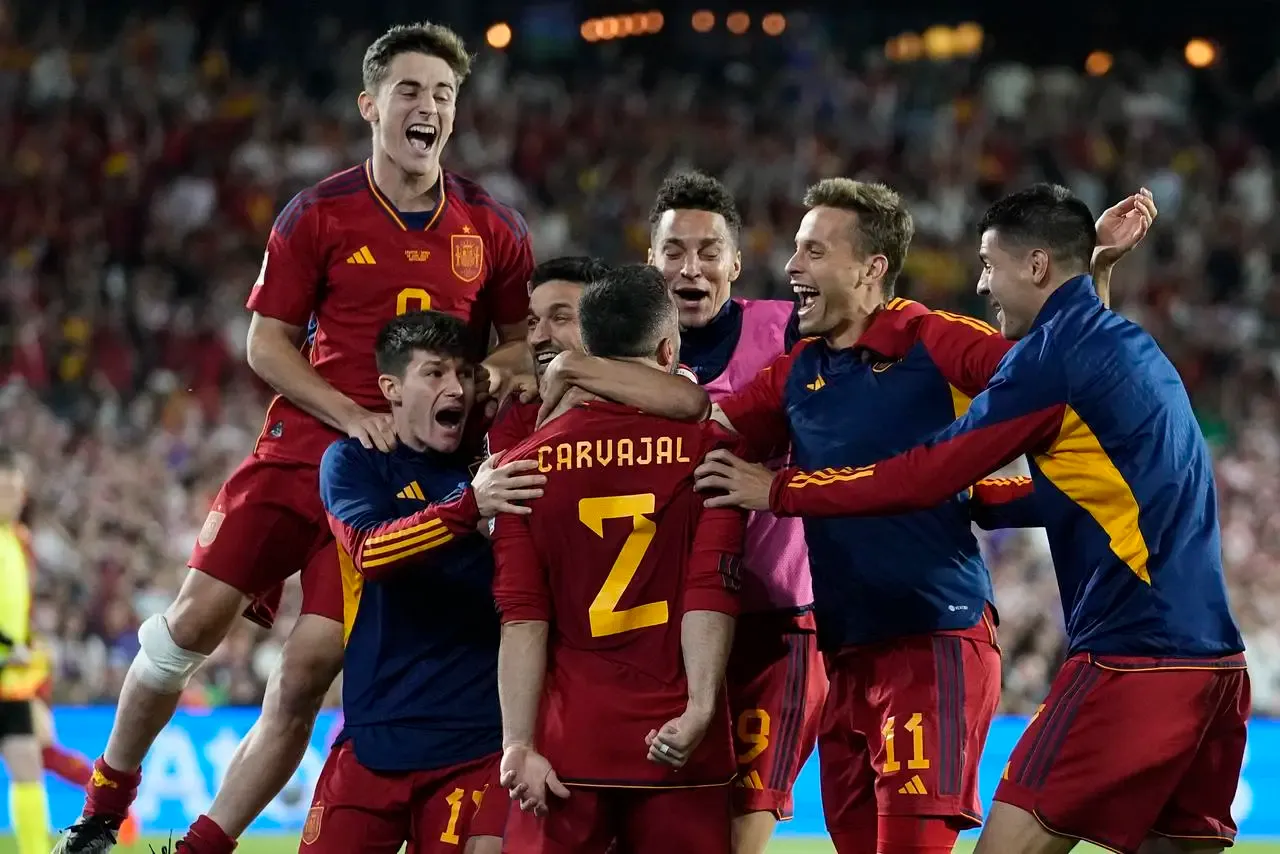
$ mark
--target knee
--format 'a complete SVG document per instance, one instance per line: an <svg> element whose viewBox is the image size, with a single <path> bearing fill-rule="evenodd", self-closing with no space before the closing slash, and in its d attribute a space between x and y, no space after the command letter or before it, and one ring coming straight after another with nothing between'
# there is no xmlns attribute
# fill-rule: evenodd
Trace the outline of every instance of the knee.
<svg viewBox="0 0 1280 854"><path fill-rule="evenodd" d="M303 616L286 642L280 662L268 690L280 711L287 717L313 721L322 705L325 696L343 665L342 626L325 618Z"/></svg>
<svg viewBox="0 0 1280 854"><path fill-rule="evenodd" d="M184 690L194 674L207 658L206 654L193 651L175 640L167 618L162 615L153 615L141 624L138 633L140 647L132 668L139 680L152 689L165 694L178 694Z"/></svg>

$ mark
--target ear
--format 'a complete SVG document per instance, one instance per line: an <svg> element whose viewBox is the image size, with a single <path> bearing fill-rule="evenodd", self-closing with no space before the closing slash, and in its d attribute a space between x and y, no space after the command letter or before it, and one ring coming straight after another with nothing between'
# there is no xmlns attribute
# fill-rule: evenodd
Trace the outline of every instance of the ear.
<svg viewBox="0 0 1280 854"><path fill-rule="evenodd" d="M659 365L668 372L672 372L677 363L678 347L675 341L671 338L663 338L659 343L656 354Z"/></svg>
<svg viewBox="0 0 1280 854"><path fill-rule="evenodd" d="M649 247L646 251L646 264L650 266L655 266L654 261L654 253L652 247Z"/></svg>
<svg viewBox="0 0 1280 854"><path fill-rule="evenodd" d="M379 119L378 109L374 97L366 91L361 91L357 99L358 108L361 116L366 122L371 124L377 122Z"/></svg>
<svg viewBox="0 0 1280 854"><path fill-rule="evenodd" d="M1038 248L1032 250L1029 254L1028 259L1030 266L1030 270L1033 282L1038 286L1042 286L1047 282L1050 265L1050 255L1043 249Z"/></svg>
<svg viewBox="0 0 1280 854"><path fill-rule="evenodd" d="M735 252L734 263L729 276L729 282L734 282L740 276L742 267L742 258L740 250Z"/></svg>
<svg viewBox="0 0 1280 854"><path fill-rule="evenodd" d="M380 374L378 378L378 383L380 390L385 398L394 406L399 405L403 402L401 390L401 384L400 379L392 375L384 374Z"/></svg>
<svg viewBox="0 0 1280 854"><path fill-rule="evenodd" d="M865 269L865 277L877 283L882 284L887 273L888 267L888 261L886 256L879 254L868 257Z"/></svg>

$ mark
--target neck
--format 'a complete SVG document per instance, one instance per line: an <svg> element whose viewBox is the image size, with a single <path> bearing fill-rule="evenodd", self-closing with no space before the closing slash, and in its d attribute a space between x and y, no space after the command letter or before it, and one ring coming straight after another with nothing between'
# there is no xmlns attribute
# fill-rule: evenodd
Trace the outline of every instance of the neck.
<svg viewBox="0 0 1280 854"><path fill-rule="evenodd" d="M407 425L403 424L393 416L393 422L397 439L399 444L412 450L419 453L423 453L427 451L428 447L425 442L416 437L412 429Z"/></svg>
<svg viewBox="0 0 1280 854"><path fill-rule="evenodd" d="M1046 286L1040 289L1038 295L1038 302L1035 307L1035 316L1038 316L1047 302L1057 290L1061 288L1068 282L1082 275L1086 275L1088 271L1079 271L1056 277L1052 280L1052 284Z"/></svg>
<svg viewBox="0 0 1280 854"><path fill-rule="evenodd" d="M441 171L438 160L422 175L407 174L381 147L375 146L372 158L373 179L379 190L398 210L408 212L430 210L437 202L437 187Z"/></svg>
<svg viewBox="0 0 1280 854"><path fill-rule="evenodd" d="M856 345L868 327L873 316L882 307L878 305L868 313L859 312L853 317L841 322L824 336L827 343L831 348L836 350L850 348Z"/></svg>

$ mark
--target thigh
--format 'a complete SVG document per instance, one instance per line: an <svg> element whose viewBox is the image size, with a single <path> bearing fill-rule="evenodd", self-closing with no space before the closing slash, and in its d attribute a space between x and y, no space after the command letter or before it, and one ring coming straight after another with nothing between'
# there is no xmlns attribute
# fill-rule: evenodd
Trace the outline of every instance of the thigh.
<svg viewBox="0 0 1280 854"><path fill-rule="evenodd" d="M782 821L791 817L792 804L791 791L798 774L814 748L827 689L827 680L813 633L794 632L758 638L749 631L739 635L731 658L729 692L735 725L735 742L739 771L733 792L735 814L769 811Z"/></svg>
<svg viewBox="0 0 1280 854"><path fill-rule="evenodd" d="M467 839L478 836L502 836L506 821L508 797L498 784L500 753L454 767L417 774L413 797L413 815L407 854L453 854Z"/></svg>
<svg viewBox="0 0 1280 854"><path fill-rule="evenodd" d="M344 576L343 562L350 564L349 560L344 561L340 556L340 548L334 539L330 530L326 527L316 529L316 536L301 576L302 598L301 613L321 616L342 624L346 629L353 621L358 598L359 587L354 584L359 578L358 572L348 578ZM354 573L354 564L348 570Z"/></svg>
<svg viewBox="0 0 1280 854"><path fill-rule="evenodd" d="M310 466L278 462L252 456L245 459L222 486L200 532L187 564L225 583L253 599L244 616L262 625L271 626L278 608L284 580L303 569L313 551L324 516L319 498L317 469Z"/></svg>
<svg viewBox="0 0 1280 854"><path fill-rule="evenodd" d="M731 830L731 792L729 786L707 786L698 788L664 789L628 792L620 796L625 799L620 818L619 847L630 854L730 854L732 845Z"/></svg>
<svg viewBox="0 0 1280 854"><path fill-rule="evenodd" d="M1215 674L1204 670L1160 669L1127 672L1099 665L1085 654L1068 660L1054 681L1047 700L1017 744L995 797L1032 814L1044 827L1058 835L1079 839L1121 852L1136 851L1192 767L1212 714L1209 699Z"/></svg>
<svg viewBox="0 0 1280 854"><path fill-rule="evenodd" d="M856 663L841 656L827 670L830 686L822 714L818 742L822 804L826 826L838 851L848 854L874 849L876 836L875 774L871 765L863 718L865 706L862 696L866 686L857 671Z"/></svg>
<svg viewBox="0 0 1280 854"><path fill-rule="evenodd" d="M1216 676L1220 697L1214 717L1183 776L1153 825L1153 832L1180 844L1195 843L1210 851L1232 843L1238 831L1230 810L1239 784L1247 738L1247 725L1251 704L1251 692L1247 670L1238 670Z"/></svg>
<svg viewBox="0 0 1280 854"><path fill-rule="evenodd" d="M316 785L316 792L304 823L299 850L301 854L348 854L354 850L371 854L396 854L409 836L411 817L410 805L412 781L406 774L389 775L376 773L359 765L349 741L331 751Z"/></svg>
<svg viewBox="0 0 1280 854"><path fill-rule="evenodd" d="M513 804L508 815L503 845L503 854L604 854L609 850L616 832L607 798L614 793L574 786L568 799L553 801L547 816L539 817L522 811Z"/></svg>
<svg viewBox="0 0 1280 854"><path fill-rule="evenodd" d="M981 825L981 806L978 788L978 769L983 748L999 699L1001 669L999 651L990 641L955 635L912 637L867 653L871 672L865 698L874 726L869 726L866 735L876 778L877 807L880 815L928 816L949 818L962 828Z"/></svg>

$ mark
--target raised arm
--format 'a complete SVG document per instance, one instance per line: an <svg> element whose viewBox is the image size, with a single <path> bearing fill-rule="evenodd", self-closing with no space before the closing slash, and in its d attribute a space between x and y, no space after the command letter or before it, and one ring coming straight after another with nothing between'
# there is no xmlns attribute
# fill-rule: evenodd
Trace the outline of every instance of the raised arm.
<svg viewBox="0 0 1280 854"><path fill-rule="evenodd" d="M1092 259L1091 272L1096 290L1104 305L1110 306L1110 280L1113 269L1125 255L1139 244L1152 225L1158 213L1152 194L1147 188L1141 188L1139 192L1126 198L1105 211L1096 222L1097 242Z"/></svg>
<svg viewBox="0 0 1280 854"><path fill-rule="evenodd" d="M529 228L519 213L510 208L493 203L494 232L493 271L480 296L487 315L497 332L499 344L486 358L484 364L500 381L502 388L494 391L500 395L507 390L506 379L518 374L532 374L533 367L525 340L527 336L528 285L534 265Z"/></svg>

